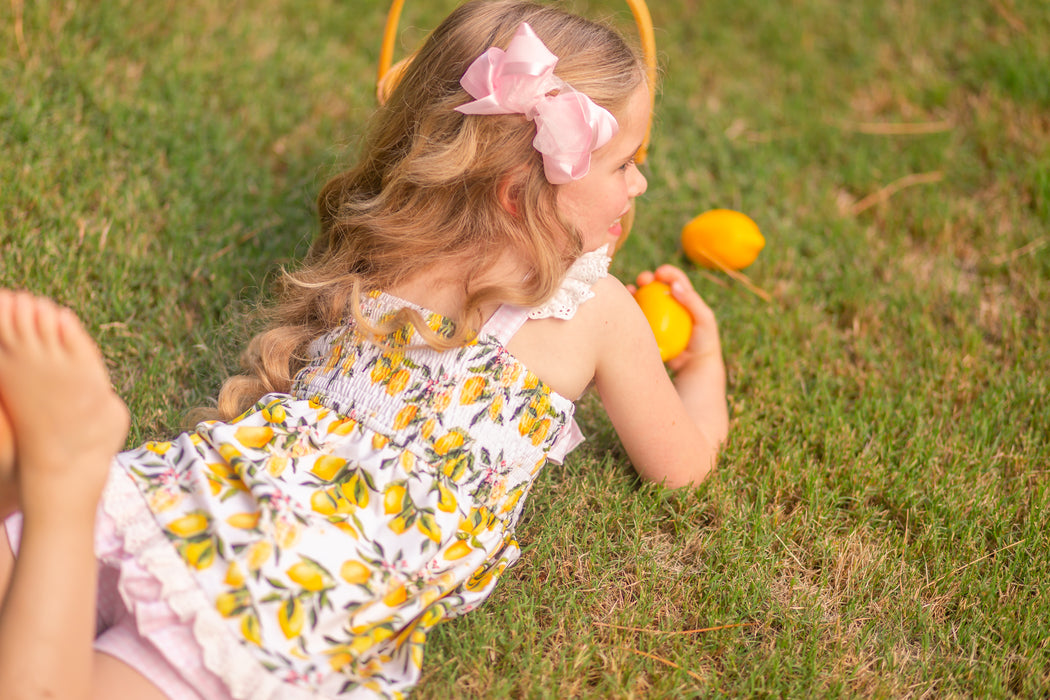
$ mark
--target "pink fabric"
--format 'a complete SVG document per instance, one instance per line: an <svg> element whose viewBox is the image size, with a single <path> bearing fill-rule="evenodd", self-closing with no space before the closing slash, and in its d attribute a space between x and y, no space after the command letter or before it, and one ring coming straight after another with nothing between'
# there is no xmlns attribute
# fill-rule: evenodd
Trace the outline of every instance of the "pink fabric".
<svg viewBox="0 0 1050 700"><path fill-rule="evenodd" d="M498 340L501 345L506 345L513 336L523 325L528 319L528 310L520 307L504 304L497 309L484 325L483 330Z"/></svg>
<svg viewBox="0 0 1050 700"><path fill-rule="evenodd" d="M546 178L553 184L564 184L584 177L589 170L590 154L608 142L618 131L617 121L609 111L597 105L586 95L573 89L553 73L559 59L547 49L528 24L523 22L518 28L506 51L492 46L471 64L461 79L461 86L476 100L456 108L460 113L486 115L519 113L536 122L537 133L532 146L542 154Z"/></svg>
<svg viewBox="0 0 1050 700"><path fill-rule="evenodd" d="M529 318L530 310L507 304L500 306L484 325L484 331L497 339L501 344L506 345L514 335L524 324ZM550 461L559 464L563 463L568 453L584 442L585 438L575 419L571 419L563 427L547 456Z"/></svg>
<svg viewBox="0 0 1050 700"><path fill-rule="evenodd" d="M139 672L172 700L228 700L232 697L218 678L204 667L201 648L194 637L191 624L181 620L161 598L161 583L144 569L125 551L123 540L116 530L113 521L100 506L96 517L95 552L100 564L95 649L119 659ZM17 556L22 528L22 516L16 513L3 522L12 550Z"/></svg>

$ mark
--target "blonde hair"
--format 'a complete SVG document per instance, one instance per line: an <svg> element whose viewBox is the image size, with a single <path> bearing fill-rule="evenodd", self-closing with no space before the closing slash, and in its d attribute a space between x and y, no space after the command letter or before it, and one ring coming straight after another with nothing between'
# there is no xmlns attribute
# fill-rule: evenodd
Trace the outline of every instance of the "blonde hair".
<svg viewBox="0 0 1050 700"><path fill-rule="evenodd" d="M359 309L362 294L391 288L426 270L466 265L463 283L466 301L450 336L433 332L414 309L404 309L377 331L384 334L410 322L429 345L443 350L469 341L481 320L480 307L499 302L529 307L542 303L555 292L568 266L581 252L581 237L557 214L555 186L546 181L540 154L531 147L536 127L522 115L464 116L453 109L471 99L458 83L470 63L491 46L506 47L519 24L526 21L558 59L556 75L614 114L621 113L633 93L647 79L639 54L612 29L552 7L514 0L469 2L456 9L425 41L385 104L375 114L366 137L362 157L355 167L330 179L317 198L321 230L300 269L282 274L276 303L269 311L268 328L252 339L241 360L248 374L228 378L219 395L218 412L225 420L239 414L265 393L290 391L294 375L306 363L305 350L310 341L343 322L348 313L369 328ZM518 283L486 284L478 282L491 263L509 251L527 272ZM508 196L515 206L503 205Z"/></svg>

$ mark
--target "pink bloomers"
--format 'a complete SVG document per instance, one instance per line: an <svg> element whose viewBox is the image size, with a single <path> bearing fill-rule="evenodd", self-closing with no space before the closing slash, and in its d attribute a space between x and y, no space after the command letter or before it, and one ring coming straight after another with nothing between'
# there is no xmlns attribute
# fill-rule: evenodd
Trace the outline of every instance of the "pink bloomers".
<svg viewBox="0 0 1050 700"><path fill-rule="evenodd" d="M95 648L124 662L147 678L172 700L228 700L232 697L220 679L205 667L201 648L193 634L192 621L182 620L162 598L162 583L139 563L125 548L125 538L118 533L114 520L100 504L96 520L95 553L100 565ZM130 495L122 486L130 487L137 497L121 499L122 504L142 509L143 514L152 521L151 516L122 469L111 469L108 489L116 488ZM15 513L4 522L12 550L17 554L22 528L22 516Z"/></svg>

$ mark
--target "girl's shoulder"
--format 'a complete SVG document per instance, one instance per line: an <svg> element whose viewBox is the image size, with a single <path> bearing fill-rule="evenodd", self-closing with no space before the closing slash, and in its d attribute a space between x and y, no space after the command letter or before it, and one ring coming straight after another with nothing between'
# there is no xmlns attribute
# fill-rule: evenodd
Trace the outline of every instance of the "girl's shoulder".
<svg viewBox="0 0 1050 700"><path fill-rule="evenodd" d="M601 353L615 351L618 345L640 332L650 332L644 318L629 291L620 281L611 275L606 275L590 284L590 296L580 304L571 318L565 319L551 317L527 321L507 345L507 349L554 390L570 399L578 398L592 382Z"/></svg>

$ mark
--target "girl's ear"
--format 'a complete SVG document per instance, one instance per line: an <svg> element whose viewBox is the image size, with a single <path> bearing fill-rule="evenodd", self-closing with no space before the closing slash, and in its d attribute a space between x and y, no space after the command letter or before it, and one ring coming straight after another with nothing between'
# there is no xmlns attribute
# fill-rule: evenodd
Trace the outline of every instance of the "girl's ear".
<svg viewBox="0 0 1050 700"><path fill-rule="evenodd" d="M525 170L524 166L508 172L499 182L497 193L498 199L502 207L512 216L517 217L522 208L520 199L524 184L522 180Z"/></svg>

